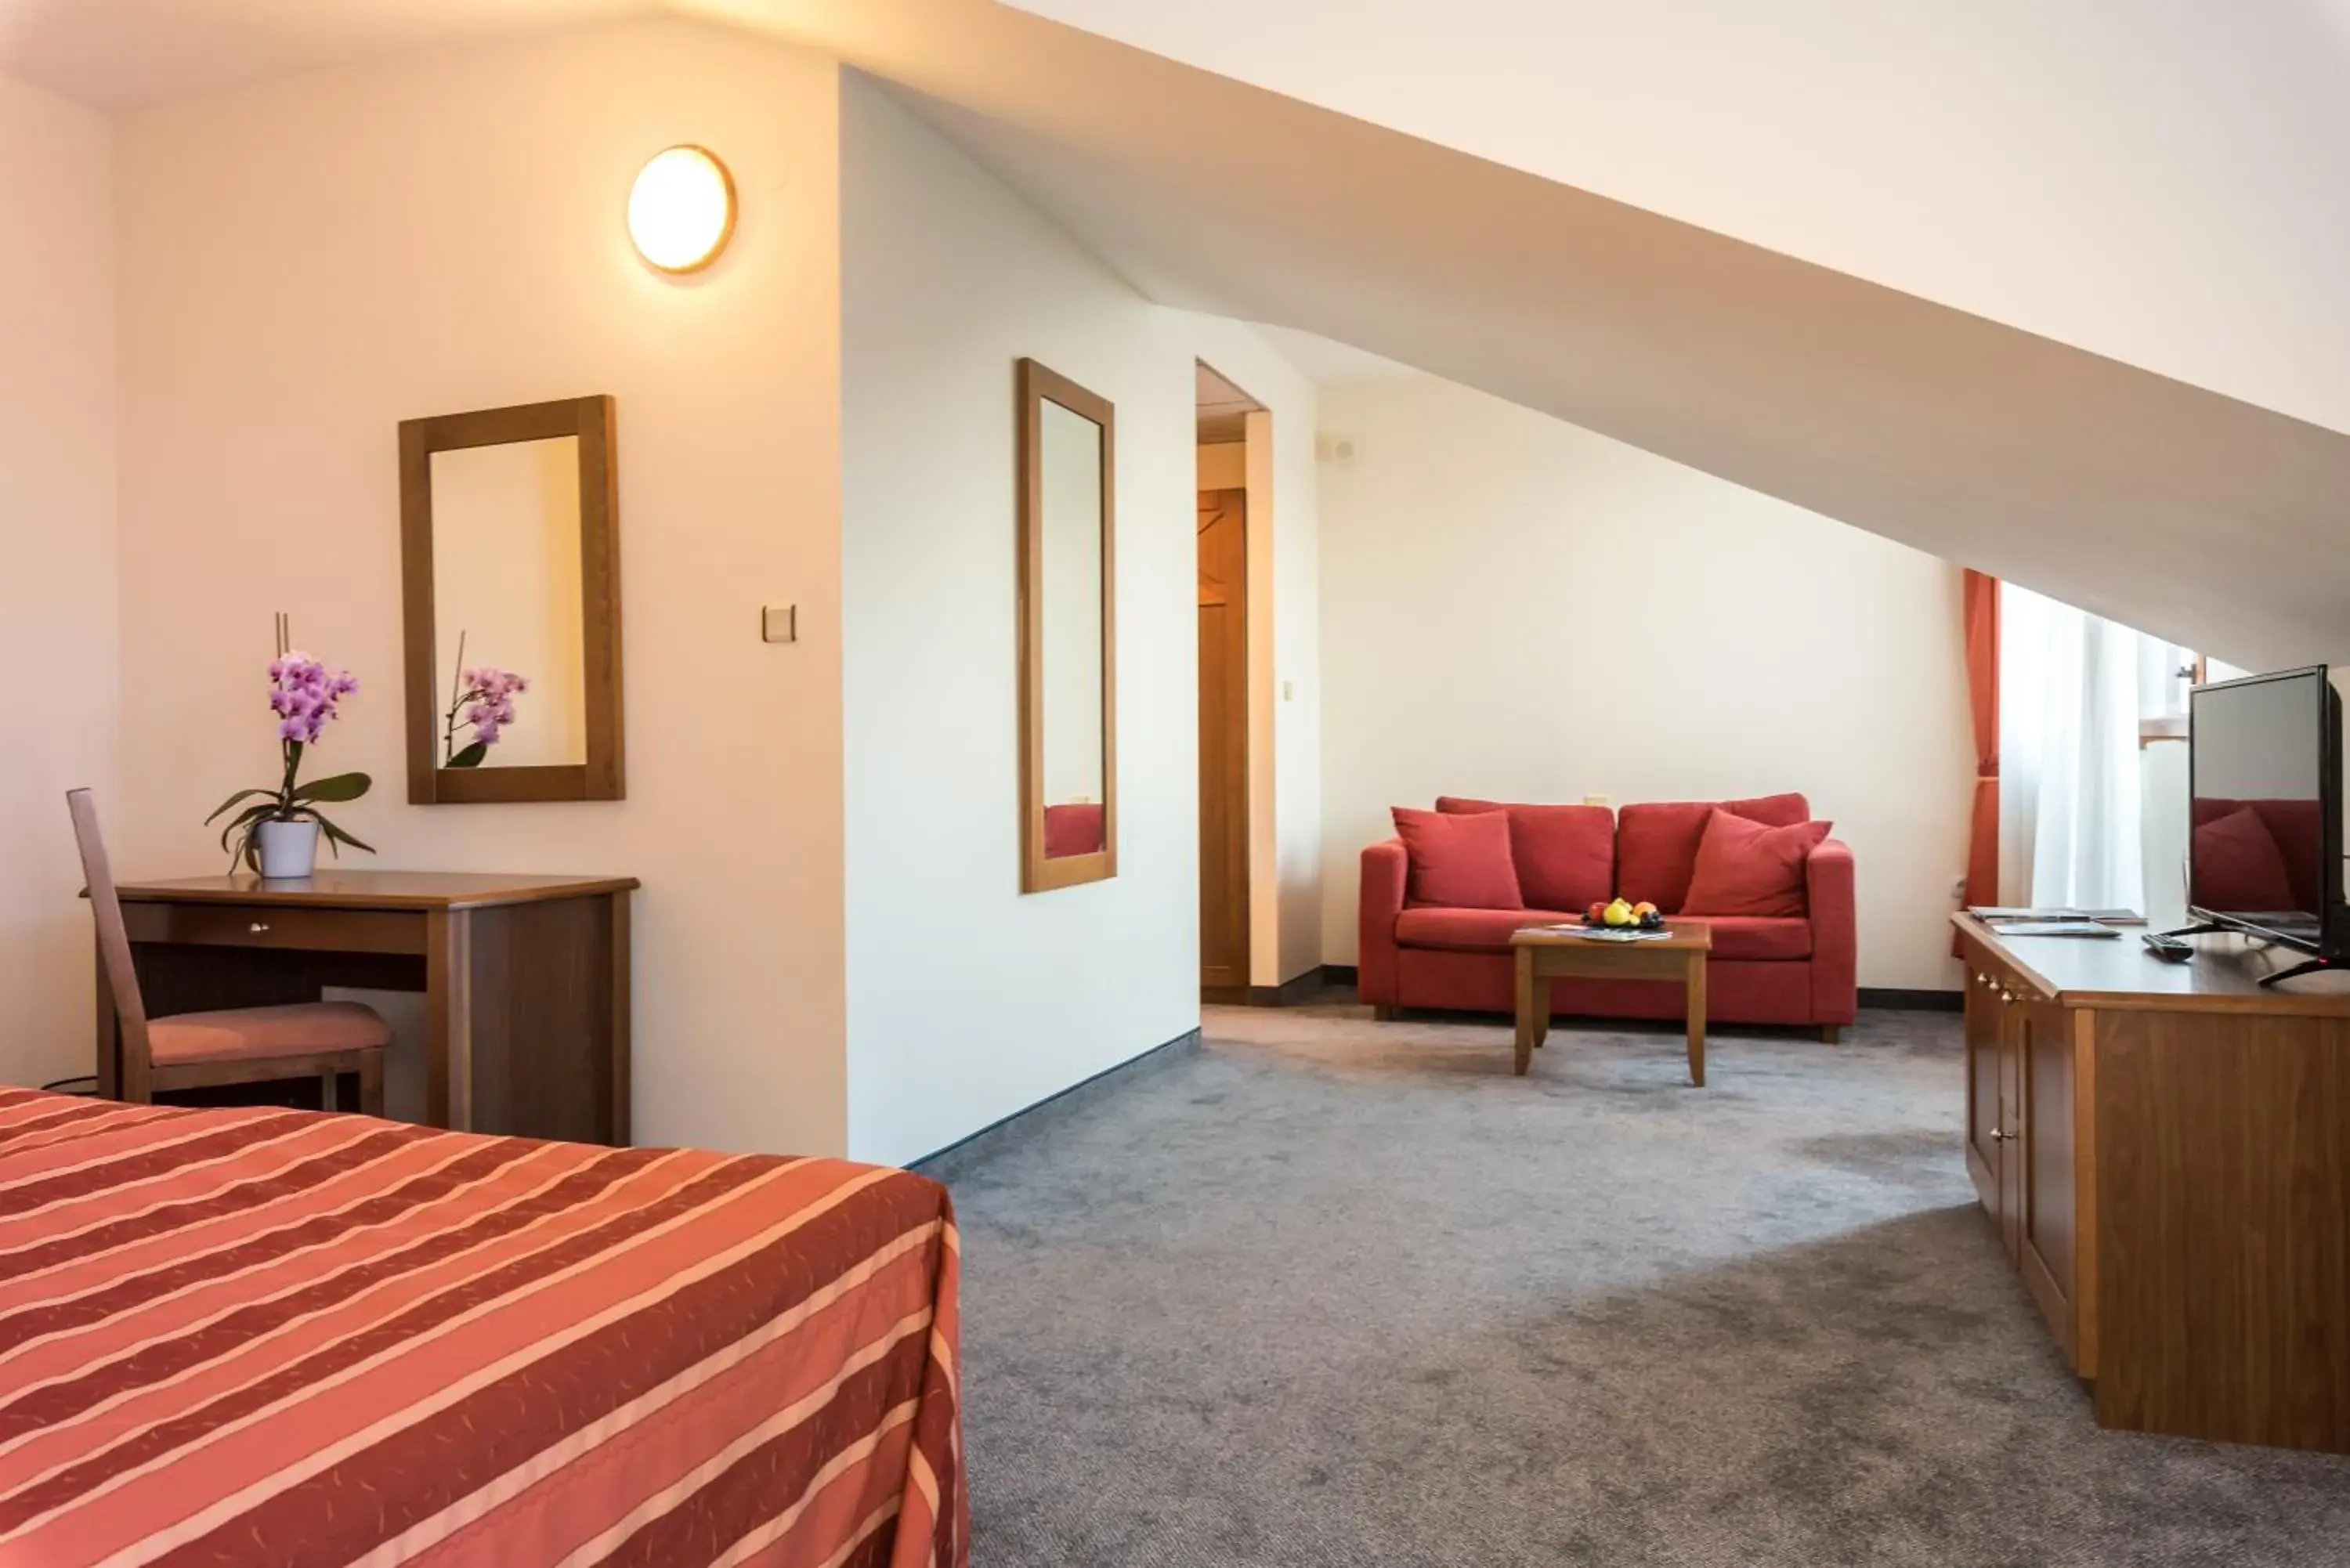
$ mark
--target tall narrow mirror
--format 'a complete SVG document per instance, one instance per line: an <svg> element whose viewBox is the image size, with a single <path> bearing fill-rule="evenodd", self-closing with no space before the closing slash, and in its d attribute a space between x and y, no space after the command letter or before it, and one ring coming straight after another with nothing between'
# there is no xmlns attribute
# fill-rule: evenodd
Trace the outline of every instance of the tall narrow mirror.
<svg viewBox="0 0 2350 1568"><path fill-rule="evenodd" d="M411 801L421 803L620 798L619 646L611 399L592 398L406 421L400 426Z"/></svg>
<svg viewBox="0 0 2350 1568"><path fill-rule="evenodd" d="M1030 359L1018 365L1019 539L1023 891L1035 892L1111 877L1117 869L1112 567L1114 550L1114 412L1110 403Z"/></svg>

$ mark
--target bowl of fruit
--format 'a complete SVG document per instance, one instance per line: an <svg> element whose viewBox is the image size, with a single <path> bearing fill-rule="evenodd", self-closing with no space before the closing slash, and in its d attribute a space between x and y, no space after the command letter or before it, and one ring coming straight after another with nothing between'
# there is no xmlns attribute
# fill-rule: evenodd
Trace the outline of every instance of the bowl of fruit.
<svg viewBox="0 0 2350 1568"><path fill-rule="evenodd" d="M1659 930L1665 926L1659 909L1653 902L1644 901L1633 903L1619 898L1608 902L1595 902L1589 906L1585 918L1586 925L1621 929Z"/></svg>

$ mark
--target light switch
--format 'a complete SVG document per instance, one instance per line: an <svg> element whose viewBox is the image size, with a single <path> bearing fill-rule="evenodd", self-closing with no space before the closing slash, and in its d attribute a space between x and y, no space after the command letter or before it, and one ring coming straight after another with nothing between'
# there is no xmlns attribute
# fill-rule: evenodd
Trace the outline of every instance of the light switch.
<svg viewBox="0 0 2350 1568"><path fill-rule="evenodd" d="M1284 680L1281 684L1281 697L1284 701L1289 701L1294 700L1294 682Z"/></svg>
<svg viewBox="0 0 2350 1568"><path fill-rule="evenodd" d="M796 606L793 605L765 606L763 610L763 640L769 643L789 643L796 640Z"/></svg>

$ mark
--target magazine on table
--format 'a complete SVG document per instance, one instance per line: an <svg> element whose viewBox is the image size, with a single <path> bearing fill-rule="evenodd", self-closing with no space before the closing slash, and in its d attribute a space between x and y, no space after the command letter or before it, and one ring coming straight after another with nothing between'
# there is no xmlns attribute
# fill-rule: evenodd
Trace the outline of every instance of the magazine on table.
<svg viewBox="0 0 2350 1568"><path fill-rule="evenodd" d="M2021 907L1991 907L1970 906L1967 912L1998 929L2011 924L2093 921L2107 925L2143 925L2147 923L2145 916L2134 910L2120 909L2095 909L2069 908L2035 909Z"/></svg>

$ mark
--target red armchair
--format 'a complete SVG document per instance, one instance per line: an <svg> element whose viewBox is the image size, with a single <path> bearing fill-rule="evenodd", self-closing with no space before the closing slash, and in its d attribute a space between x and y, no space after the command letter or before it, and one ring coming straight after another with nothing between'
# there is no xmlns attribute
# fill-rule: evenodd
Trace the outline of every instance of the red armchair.
<svg viewBox="0 0 2350 1568"><path fill-rule="evenodd" d="M1521 927L1579 918L1583 909L1450 909L1413 904L1409 898L1409 861L1399 840L1368 846L1361 856L1357 993L1386 1017L1400 1007L1507 1012L1514 1006L1509 934ZM1707 917L1715 942L1708 975L1709 1015L1713 1022L1810 1025L1832 1041L1856 1012L1856 936L1853 856L1847 845L1828 838L1813 849L1806 863L1806 910L1800 918ZM1653 898L1672 915L1685 895L1699 838L1715 803L1628 805L1616 823L1595 812L1588 833L1608 832L1617 892ZM1679 1019L1684 1008L1679 986L1648 981L1563 980L1551 987L1555 1014ZM1774 826L1808 819L1808 805L1799 794L1721 803L1721 808ZM1528 853L1564 853L1555 822L1545 834L1512 835L1523 885L1557 883ZM1484 803L1443 801L1440 810L1483 809ZM1594 845L1580 846L1586 865Z"/></svg>

